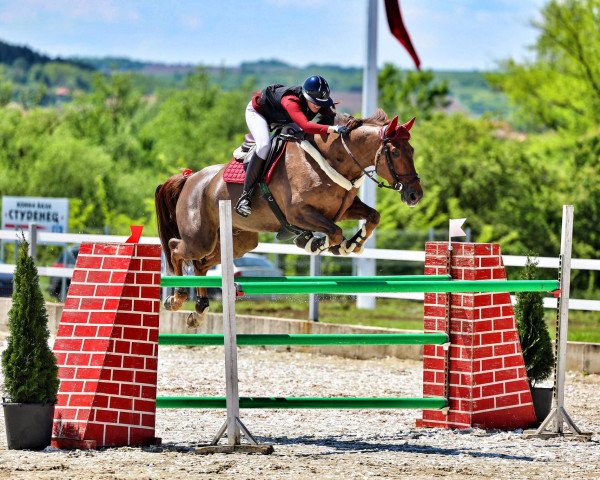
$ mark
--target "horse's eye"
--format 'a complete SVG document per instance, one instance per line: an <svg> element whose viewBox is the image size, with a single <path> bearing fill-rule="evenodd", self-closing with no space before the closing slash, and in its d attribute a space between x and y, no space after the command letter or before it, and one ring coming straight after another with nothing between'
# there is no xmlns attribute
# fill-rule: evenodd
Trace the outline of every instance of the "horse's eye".
<svg viewBox="0 0 600 480"><path fill-rule="evenodd" d="M395 149L392 153L393 156L397 158L398 156L399 158L401 154L399 150Z"/></svg>

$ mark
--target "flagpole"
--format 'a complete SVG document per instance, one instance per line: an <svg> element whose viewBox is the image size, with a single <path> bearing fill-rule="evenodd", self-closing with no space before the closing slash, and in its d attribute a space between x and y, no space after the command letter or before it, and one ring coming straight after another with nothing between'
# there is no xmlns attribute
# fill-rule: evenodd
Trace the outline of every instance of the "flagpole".
<svg viewBox="0 0 600 480"><path fill-rule="evenodd" d="M377 54L377 26L378 0L367 0L367 24L365 58L363 77L362 102L362 118L370 117L377 108L378 89ZM356 258L357 276L374 276L376 272L376 263L375 259ZM376 191L375 184L371 182L364 182L361 188L360 197L364 203L374 208L376 207ZM375 309L376 303L374 296L357 295L357 308ZM374 231L372 235L365 243L365 248L376 248L376 235Z"/></svg>

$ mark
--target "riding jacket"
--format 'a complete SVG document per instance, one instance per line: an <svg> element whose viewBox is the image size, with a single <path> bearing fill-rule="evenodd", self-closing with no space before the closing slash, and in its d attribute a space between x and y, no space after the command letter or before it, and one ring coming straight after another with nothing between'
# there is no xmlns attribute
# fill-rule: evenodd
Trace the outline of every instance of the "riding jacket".
<svg viewBox="0 0 600 480"><path fill-rule="evenodd" d="M266 119L271 128L290 123L295 123L305 132L309 134L318 134L323 135L327 134L327 129L328 125L332 125L335 115L335 111L328 107L322 109L315 113L309 109L307 102L302 93L302 86L288 87L278 84L267 87L261 91L255 93L252 99L252 105L255 110ZM326 124L316 123L312 121L318 114L322 117L320 121Z"/></svg>

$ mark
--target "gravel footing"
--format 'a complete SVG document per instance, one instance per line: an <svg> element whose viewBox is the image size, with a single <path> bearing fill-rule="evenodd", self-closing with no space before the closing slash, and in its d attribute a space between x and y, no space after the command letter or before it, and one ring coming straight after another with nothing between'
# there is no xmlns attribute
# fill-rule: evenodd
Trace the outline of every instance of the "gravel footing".
<svg viewBox="0 0 600 480"><path fill-rule="evenodd" d="M42 452L7 451L4 421L0 419L0 479L213 479L217 477L235 477L241 479L318 479L411 478L415 479L448 478L511 478L600 479L600 376L568 373L565 396L568 411L581 430L593 432L592 441L586 443L559 438L547 440L523 439L521 431L417 429L414 422L420 417L420 410L242 410L241 419L260 442L274 444L275 452L269 456L240 454L195 455L195 446L208 443L225 420L225 411L161 409L157 414L156 434L163 442L161 447L139 448L112 448L95 451L63 451L49 448ZM239 350L240 396L352 396L356 397L421 396L422 366L420 362L396 359L356 360L246 347ZM224 395L224 364L222 347L160 347L158 395Z"/></svg>

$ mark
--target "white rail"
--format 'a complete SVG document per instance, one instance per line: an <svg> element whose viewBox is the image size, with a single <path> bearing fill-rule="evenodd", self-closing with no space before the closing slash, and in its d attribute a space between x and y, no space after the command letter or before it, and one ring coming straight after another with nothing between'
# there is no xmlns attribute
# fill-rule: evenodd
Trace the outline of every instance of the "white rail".
<svg viewBox="0 0 600 480"><path fill-rule="evenodd" d="M42 244L79 244L85 242L110 242L120 243L126 240L128 236L51 233L39 231L37 235L37 243ZM425 251L378 249L365 249L361 256L365 258L381 260L406 261L424 263L425 257ZM263 253L305 255L309 254L293 245L274 243L259 243L254 252ZM569 302L569 310L600 311L600 300L593 300L575 299L571 298ZM571 269L600 271L600 260L594 259L572 259ZM73 268L38 267L39 274L43 276L65 277L70 278L73 272ZM423 300L423 294L381 293L368 295L384 298L395 298ZM503 255L504 266L519 267L525 266L526 256ZM539 268L559 269L559 259L552 257L537 257ZM11 230L0 230L0 240L9 241L15 241L19 239L21 233ZM14 273L15 264L0 264L0 273ZM159 237L141 237L140 243L155 244L160 244ZM556 308L558 302L553 298L544 298L544 308ZM333 256L327 252L324 256Z"/></svg>

